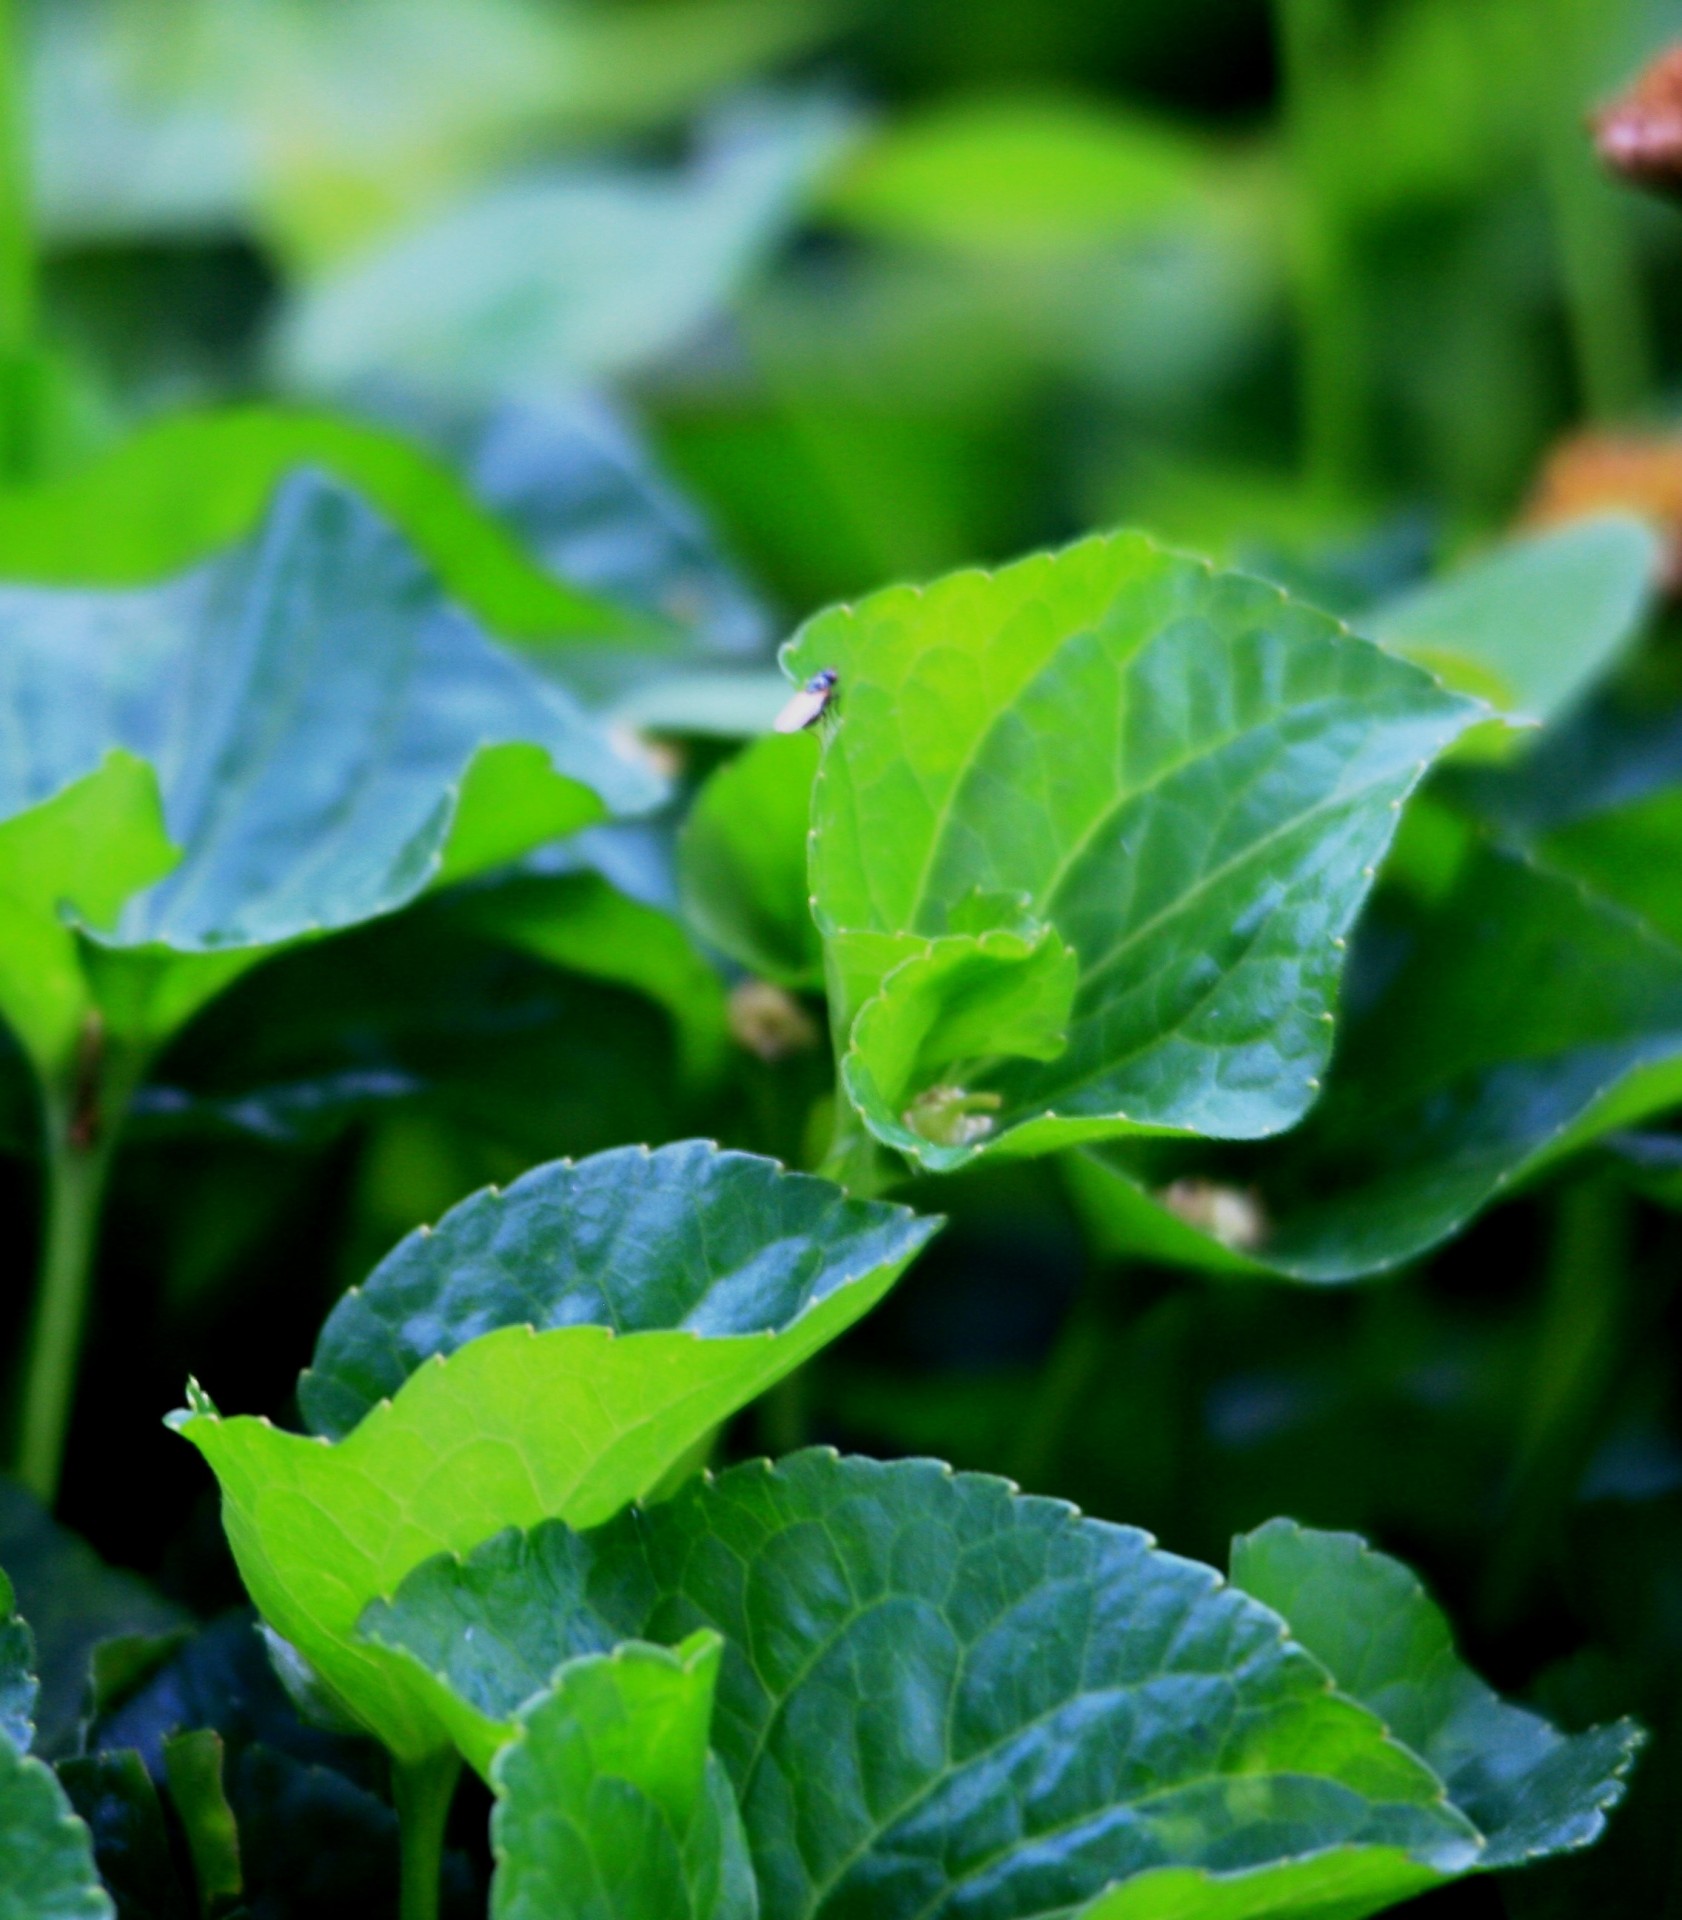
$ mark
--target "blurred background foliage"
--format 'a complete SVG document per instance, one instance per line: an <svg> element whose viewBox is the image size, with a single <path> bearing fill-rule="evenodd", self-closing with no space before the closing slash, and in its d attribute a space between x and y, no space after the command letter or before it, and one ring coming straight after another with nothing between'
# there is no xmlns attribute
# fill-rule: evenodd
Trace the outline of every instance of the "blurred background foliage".
<svg viewBox="0 0 1682 1920"><path fill-rule="evenodd" d="M415 529L437 485L468 490L511 536L507 554L430 557L486 597L493 628L543 647L584 593L698 677L662 711L623 654L573 651L566 670L665 744L686 793L763 720L769 643L823 601L1124 522L1265 571L1347 614L1490 542L1523 515L1550 447L1584 425L1666 428L1682 381L1682 215L1600 176L1583 119L1682 29L1680 0L728 0L36 0L17 28L40 259L5 347L15 404L0 552L26 578L137 580L177 566L250 525L279 467L309 457L343 470ZM812 1437L1005 1471L1206 1557L1273 1512L1362 1531L1427 1574L1484 1672L1572 1723L1635 1710L1660 1732L1606 1844L1577 1862L1431 1896L1437 1912L1682 1916L1682 1425L1677 1366L1682 1146L1654 1126L1612 1141L1404 1273L1352 1288L1290 1286L1115 1255L1090 1196L1056 1164L986 1169L906 1194L954 1224L884 1310L729 1438L736 1450ZM237 1406L280 1410L328 1303L400 1234L480 1184L557 1154L698 1131L809 1163L830 1081L817 1005L733 996L729 932L681 924L672 822L582 836L553 858L256 970L178 1039L142 1096L115 1190L62 1518L200 1614L238 1599L199 1463L157 1426L190 1362ZM1486 815L1556 822L1564 857L1679 935L1675 824L1659 818L1646 859L1574 832L1562 792L1665 796L1682 772L1673 621L1524 775L1495 776ZM1357 956L1356 1007L1459 831L1427 798ZM13 1073L0 1179L14 1218L33 1208L32 1123ZM269 1912L367 1912L366 1864L307 1896L276 1881ZM318 1830L391 1836L349 1761ZM799 925L778 928L790 985L812 984Z"/></svg>

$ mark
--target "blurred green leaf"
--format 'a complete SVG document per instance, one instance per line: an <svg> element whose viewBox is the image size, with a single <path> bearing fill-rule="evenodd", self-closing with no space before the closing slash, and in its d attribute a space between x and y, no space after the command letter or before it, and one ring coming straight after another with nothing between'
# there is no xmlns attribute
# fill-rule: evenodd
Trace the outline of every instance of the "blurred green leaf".
<svg viewBox="0 0 1682 1920"><path fill-rule="evenodd" d="M727 1779L707 1743L721 1644L715 1634L698 1634L675 1651L634 1643L565 1665L548 1691L522 1714L515 1738L498 1757L490 1776L500 1799L491 1825L498 1864L490 1908L497 1920L542 1920L563 1911L582 1920L755 1920L758 1904L739 1813Z"/></svg>
<svg viewBox="0 0 1682 1920"><path fill-rule="evenodd" d="M152 1044L268 948L389 912L435 882L462 878L617 809L646 808L661 790L653 774L622 757L565 695L536 681L451 607L402 542L355 498L308 475L288 483L253 544L162 587L101 593L16 587L2 597L16 711L30 713L27 753L0 782L13 951L26 932L37 960L0 980L4 1008L44 1074L62 1073L87 1007L98 1005L117 1036ZM77 945L57 909L67 893L99 938ZM166 854L165 832L181 856L157 885Z"/></svg>
<svg viewBox="0 0 1682 1920"><path fill-rule="evenodd" d="M139 585L173 573L254 532L280 483L298 466L322 468L363 494L394 522L435 571L444 587L504 638L533 640L578 636L599 640L638 631L634 615L572 587L539 565L443 464L396 434L321 412L250 406L169 417L142 430L97 461L64 477L0 493L0 577L65 585Z"/></svg>
<svg viewBox="0 0 1682 1920"><path fill-rule="evenodd" d="M207 1917L220 1912L244 1890L237 1826L224 1784L224 1746L220 1735L212 1729L191 1729L175 1735L164 1744L163 1756L170 1797L185 1834L196 1883L201 1914Z"/></svg>
<svg viewBox="0 0 1682 1920"><path fill-rule="evenodd" d="M8 1744L19 1753L29 1752L34 1736L33 1716L39 1687L34 1672L35 1653L31 1631L15 1610L15 1595L9 1578L0 1569L0 1744Z"/></svg>
<svg viewBox="0 0 1682 1920"><path fill-rule="evenodd" d="M370 376L400 376L428 392L485 399L563 395L582 382L644 366L687 344L791 224L802 198L838 149L842 122L822 101L760 107L714 127L688 172L668 176L601 169L540 173L500 183L347 264L305 291L284 327L278 355L284 376L296 386L333 390Z"/></svg>
<svg viewBox="0 0 1682 1920"><path fill-rule="evenodd" d="M1552 719L1598 679L1635 637L1653 605L1659 562L1658 541L1644 523L1609 517L1584 521L1509 543L1442 578L1363 613L1355 623L1361 632L1438 675L1448 686L1479 696L1513 720L1541 723Z"/></svg>
<svg viewBox="0 0 1682 1920"><path fill-rule="evenodd" d="M898 1084L862 1047L879 1018L864 1011L905 965L934 966L945 942L1002 927L1031 942L1050 928L1079 961L1066 1047L1046 1061L1042 1034L1025 1058L982 1047L912 1094L902 1120L923 1100L985 1099L990 1125L914 1149L928 1165L958 1166L994 1137L1019 1153L1140 1130L1255 1137L1288 1127L1313 1100L1325 1060L1344 940L1406 797L1428 764L1480 710L1263 584L1167 553L1139 535L1120 535L922 589L894 589L816 618L785 648L785 667L797 681L824 667L839 672L837 709L814 790L813 893L825 944L838 1051L856 1100L866 1073L885 1092Z"/></svg>
<svg viewBox="0 0 1682 1920"><path fill-rule="evenodd" d="M823 979L822 948L809 901L807 854L812 778L817 762L817 743L811 735L765 735L713 773L702 788L686 820L679 843L679 866L684 914L700 936L753 974L792 988L817 986Z"/></svg>
<svg viewBox="0 0 1682 1920"><path fill-rule="evenodd" d="M827 187L825 206L844 221L874 235L972 251L1050 253L1091 249L1120 239L1172 231L1197 218L1218 165L1213 154L1173 127L1074 96L963 97L888 124L865 142Z"/></svg>
<svg viewBox="0 0 1682 1920"><path fill-rule="evenodd" d="M900 1209L849 1200L827 1182L785 1174L774 1163L689 1142L650 1154L637 1148L532 1171L505 1192L482 1193L398 1248L330 1317L299 1392L315 1426L339 1442L281 1432L255 1417L222 1418L199 1393L170 1423L203 1452L222 1484L225 1526L248 1588L269 1623L299 1650L357 1716L402 1758L419 1758L447 1739L403 1670L350 1637L361 1608L432 1551L467 1548L501 1527L564 1512L586 1524L649 1492L699 1437L824 1345L879 1300L936 1227ZM452 1491L445 1502L428 1495L446 1461Z"/></svg>

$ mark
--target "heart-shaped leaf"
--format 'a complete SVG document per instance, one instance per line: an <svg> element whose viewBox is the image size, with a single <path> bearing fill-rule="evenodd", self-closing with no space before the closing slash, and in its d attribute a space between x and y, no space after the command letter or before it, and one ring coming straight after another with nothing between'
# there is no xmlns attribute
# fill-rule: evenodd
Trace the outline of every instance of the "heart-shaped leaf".
<svg viewBox="0 0 1682 1920"><path fill-rule="evenodd" d="M522 1715L514 1739L501 1749L491 1776L500 1800L492 1818L492 1844L498 1863L490 1907L495 1920L545 1920L562 1912L577 1920L755 1920L757 1895L734 1794L707 1741L722 1642L705 1632L674 1651L633 1643L567 1664L544 1695Z"/></svg>
<svg viewBox="0 0 1682 1920"><path fill-rule="evenodd" d="M1682 1094L1682 953L1620 906L1516 854L1485 851L1470 861L1450 899L1422 930L1391 984L1350 1030L1317 1113L1293 1140L1233 1159L1216 1171L1223 1191L1247 1197L1254 1231L1223 1235L1187 1200L1214 1194L1197 1176L1152 1184L1112 1148L1071 1162L1071 1179L1096 1233L1110 1251L1208 1268L1333 1283L1393 1268L1445 1241L1486 1205L1600 1136L1671 1104Z"/></svg>
<svg viewBox="0 0 1682 1920"><path fill-rule="evenodd" d="M203 1398L170 1421L205 1454L222 1484L225 1526L249 1591L270 1624L306 1657L358 1718L403 1757L420 1757L447 1738L406 1672L387 1655L352 1639L357 1616L432 1552L466 1550L503 1527L557 1515L587 1526L649 1492L714 1426L840 1333L878 1300L936 1228L901 1208L850 1200L830 1184L698 1142L655 1151L629 1149L534 1170L504 1192L482 1192L401 1245L329 1318L300 1396L323 1439L285 1433L256 1418L220 1418Z"/></svg>
<svg viewBox="0 0 1682 1920"><path fill-rule="evenodd" d="M97 1000L113 1033L151 1045L263 950L392 911L435 882L461 878L613 811L647 807L660 793L653 775L622 758L575 705L496 649L447 602L401 540L350 494L307 474L287 484L253 544L161 587L102 593L23 588L0 589L0 678L21 748L0 766L0 896L14 950L40 968L0 972L0 1003L45 1075L61 1072L86 1008ZM83 914L100 944L78 950L58 916L61 901Z"/></svg>
<svg viewBox="0 0 1682 1920"><path fill-rule="evenodd" d="M1471 1868L1505 1863L1453 1789L1504 1763L1485 1722L1466 1726L1450 1779L1433 1770L1389 1720L1390 1691L1353 1699L1313 1644L1205 1568L1157 1551L1145 1535L926 1461L883 1465L819 1452L739 1468L583 1536L555 1523L425 1564L363 1622L372 1640L406 1650L479 1762L558 1666L631 1637L668 1641L709 1627L727 1644L712 1739L737 1789L767 1920L868 1912L875 1919L983 1909L1000 1920L1057 1912L1098 1916L1362 1915ZM1560 1798L1580 1819L1534 1837L1540 1852L1590 1838L1628 1749L1628 1729L1588 1738L1611 1769ZM1347 1644L1371 1653L1360 1614L1348 1624Z"/></svg>
<svg viewBox="0 0 1682 1920"><path fill-rule="evenodd" d="M1641 1742L1641 1731L1627 1720L1567 1738L1537 1715L1504 1702L1458 1660L1447 1620L1409 1570L1352 1535L1311 1530L1277 1519L1232 1544L1232 1583L1284 1616L1294 1638L1326 1666L1342 1691L1366 1704L1443 1779L1451 1797L1485 1835L1484 1867L1502 1867L1590 1843L1597 1838Z"/></svg>
<svg viewBox="0 0 1682 1920"><path fill-rule="evenodd" d="M1244 1139L1289 1127L1313 1101L1327 1054L1344 941L1408 794L1428 764L1481 709L1274 589L1120 534L1021 562L995 574L955 574L927 590L895 589L817 617L785 648L784 665L800 681L825 667L839 674L836 706L815 789L811 875L845 1080L870 1125L932 1166L954 1167L992 1143L1028 1153L1120 1133L1168 1130ZM904 1084L905 1033L939 1026L942 943L1007 930L1044 955L1072 952L1077 972L1064 1042L1049 1059L1043 1019L1025 1053L979 1043L967 1060L921 1061ZM957 1139L917 1123L931 1109L965 1122ZM881 1103L903 1101L893 1129Z"/></svg>

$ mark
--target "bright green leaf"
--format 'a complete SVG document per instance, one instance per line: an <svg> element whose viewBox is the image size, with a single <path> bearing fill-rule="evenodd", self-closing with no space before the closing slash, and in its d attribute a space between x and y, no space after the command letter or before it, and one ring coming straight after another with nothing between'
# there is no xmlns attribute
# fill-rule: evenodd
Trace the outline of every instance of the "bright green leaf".
<svg viewBox="0 0 1682 1920"><path fill-rule="evenodd" d="M822 984L822 951L809 900L807 853L812 777L818 756L813 736L767 734L717 770L704 785L686 821L678 849L684 913L700 935L742 966L766 979L794 989Z"/></svg>
<svg viewBox="0 0 1682 1920"><path fill-rule="evenodd" d="M994 1124L960 1154L997 1142L1026 1153L1132 1131L1180 1131L1243 1139L1285 1129L1313 1102L1327 1055L1345 936L1393 833L1401 804L1429 763L1481 710L1270 587L1166 552L1139 535L1115 535L1026 560L996 574L956 573L927 590L894 589L817 617L785 648L784 667L799 681L825 666L839 671L837 706L814 791L813 892L823 934L839 1052L852 1048L880 1086L889 1077L861 1048L861 1010L898 966L939 939L1004 923L1033 938L1049 928L1079 962L1066 1045L1052 1060L997 1052L941 1099L985 1097Z"/></svg>
<svg viewBox="0 0 1682 1920"><path fill-rule="evenodd" d="M634 1148L535 1170L505 1191L479 1194L401 1246L330 1317L300 1395L315 1424L339 1441L285 1433L256 1418L222 1418L203 1400L170 1421L205 1454L222 1485L225 1526L247 1587L268 1622L310 1662L356 1716L400 1755L413 1758L445 1743L445 1735L404 1669L351 1637L359 1613L432 1552L465 1550L502 1528L557 1515L590 1525L653 1489L701 1436L836 1336L878 1301L936 1227L902 1209L848 1199L830 1184L698 1142L653 1152Z"/></svg>
<svg viewBox="0 0 1682 1920"><path fill-rule="evenodd" d="M1627 1720L1567 1738L1535 1714L1504 1702L1458 1660L1447 1621L1408 1569L1349 1534L1320 1532L1277 1519L1232 1543L1231 1577L1234 1585L1284 1616L1294 1637L1330 1670L1341 1689L1376 1712L1395 1735L1430 1765L1488 1842L1480 1865L1497 1868L1593 1842L1605 1825L1605 1811L1623 1795L1623 1779L1641 1742L1640 1730Z"/></svg>
<svg viewBox="0 0 1682 1920"><path fill-rule="evenodd" d="M633 1638L673 1639L709 1627L726 1641L712 1740L737 1790L767 1920L858 1912L879 1920L973 1909L1004 1920L1045 1914L1364 1914L1478 1862L1479 1838L1436 1779L1366 1708L1334 1691L1321 1663L1285 1636L1280 1620L1197 1565L1157 1551L1146 1535L930 1462L876 1463L812 1451L773 1466L751 1463L583 1536L554 1523L415 1570L393 1601L370 1610L365 1632L407 1653L434 1691L491 1722L509 1722L562 1663ZM1208 1902L1185 1896L1215 1876Z"/></svg>
<svg viewBox="0 0 1682 1920"><path fill-rule="evenodd" d="M1609 517L1582 521L1509 543L1440 579L1374 609L1359 620L1360 631L1436 674L1448 685L1476 695L1513 719L1541 722L1551 719L1598 679L1634 637L1652 606L1658 572L1658 542L1650 529L1634 519Z"/></svg>
<svg viewBox="0 0 1682 1920"><path fill-rule="evenodd" d="M203 1913L212 1913L234 1900L242 1892L243 1878L237 1827L224 1782L224 1742L214 1729L200 1727L177 1733L164 1743L163 1755L170 1796L186 1839Z"/></svg>
<svg viewBox="0 0 1682 1920"><path fill-rule="evenodd" d="M863 147L828 189L827 204L842 220L871 234L987 253L1084 249L1182 227L1202 213L1212 159L1197 144L1169 128L1072 98L1044 97L960 99L890 125Z"/></svg>
<svg viewBox="0 0 1682 1920"><path fill-rule="evenodd" d="M490 1907L495 1920L546 1920L562 1912L576 1920L753 1920L758 1903L736 1803L719 1763L707 1746L721 1643L715 1634L699 1634L675 1652L635 1643L564 1666L551 1688L522 1715L515 1738L500 1751L490 1775L500 1800L492 1818L492 1846L498 1862Z"/></svg>

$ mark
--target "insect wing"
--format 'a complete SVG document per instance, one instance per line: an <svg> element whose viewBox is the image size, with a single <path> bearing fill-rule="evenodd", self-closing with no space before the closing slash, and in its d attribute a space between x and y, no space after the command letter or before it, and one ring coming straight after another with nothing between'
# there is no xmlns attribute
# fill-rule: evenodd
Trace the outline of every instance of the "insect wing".
<svg viewBox="0 0 1682 1920"><path fill-rule="evenodd" d="M832 699L837 677L833 670L825 669L814 675L786 704L773 722L773 730L780 733L795 733L810 727L824 714Z"/></svg>

